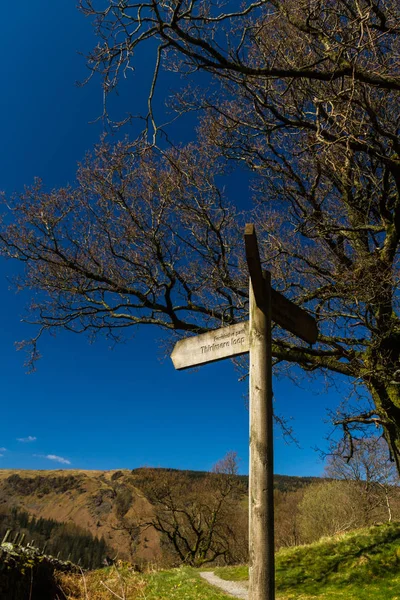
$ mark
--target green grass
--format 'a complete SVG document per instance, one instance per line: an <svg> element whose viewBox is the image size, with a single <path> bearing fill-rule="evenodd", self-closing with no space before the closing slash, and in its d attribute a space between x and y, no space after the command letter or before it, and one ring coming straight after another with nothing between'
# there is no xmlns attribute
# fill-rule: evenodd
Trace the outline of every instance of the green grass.
<svg viewBox="0 0 400 600"><path fill-rule="evenodd" d="M241 566L223 567L215 568L214 573L223 579L233 581L248 581L248 569L247 565L239 565Z"/></svg>
<svg viewBox="0 0 400 600"><path fill-rule="evenodd" d="M322 598L332 600L346 599L351 600L400 600L400 522L375 527L349 534L337 539L323 540L312 545L282 550L276 556L276 580L277 598L288 599ZM225 579L236 580L245 580L248 576L247 567L232 567L215 569L216 574Z"/></svg>
<svg viewBox="0 0 400 600"><path fill-rule="evenodd" d="M311 545L282 550L277 555L276 566L277 600L400 600L400 522L351 533L336 539L327 539ZM60 574L60 582L69 600L111 600L117 596L130 600L227 600L231 597L211 586L200 578L200 571L187 567L144 574L135 573L126 565L91 572L82 576L74 574ZM224 579L242 581L248 579L248 569L244 566L215 568L215 573Z"/></svg>
<svg viewBox="0 0 400 600"><path fill-rule="evenodd" d="M155 572L146 574L140 574L133 572L128 566L110 567L90 572L83 575L59 573L58 580L68 600L114 600L121 597L125 600L226 600L231 597L225 594L217 588L209 585L200 577L199 571L188 567Z"/></svg>
<svg viewBox="0 0 400 600"><path fill-rule="evenodd" d="M162 571L146 576L147 585L145 589L146 596L146 600L225 600L231 597L216 588L209 585L201 579L198 571L187 567L167 571Z"/></svg>

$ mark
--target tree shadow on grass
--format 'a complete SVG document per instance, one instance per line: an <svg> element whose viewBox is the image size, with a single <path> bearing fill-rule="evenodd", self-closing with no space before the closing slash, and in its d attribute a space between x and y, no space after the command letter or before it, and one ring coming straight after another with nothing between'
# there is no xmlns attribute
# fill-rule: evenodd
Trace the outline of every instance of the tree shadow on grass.
<svg viewBox="0 0 400 600"><path fill-rule="evenodd" d="M396 551L398 547L397 543L400 539L400 523L370 528L368 532L352 535L335 542L317 544L307 547L294 549L281 557L277 562L278 589L282 591L300 585L313 587L317 584L333 582L338 584L364 582L372 577L376 578L385 577L392 573L398 573L400 565L400 557Z"/></svg>

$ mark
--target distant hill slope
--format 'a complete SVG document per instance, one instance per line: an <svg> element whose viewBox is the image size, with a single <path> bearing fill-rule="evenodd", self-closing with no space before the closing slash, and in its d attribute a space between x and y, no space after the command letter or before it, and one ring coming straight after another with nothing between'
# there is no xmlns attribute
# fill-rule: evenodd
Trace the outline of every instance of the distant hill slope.
<svg viewBox="0 0 400 600"><path fill-rule="evenodd" d="M96 471L72 470L39 471L23 470L0 470L0 511L5 512L14 507L20 508L35 516L63 522L72 522L99 537L103 536L107 545L112 546L120 558L132 558L129 552L135 535L135 561L153 561L158 559L160 555L159 534L151 528L143 532L134 531L122 525L127 522L134 522L141 518L152 515L153 507L140 489L150 476L155 479L166 469L154 469L140 468L132 471L128 470ZM281 490L292 490L309 484L318 478L294 477L275 475L275 486ZM189 479L206 477L206 473L197 471L181 471L181 475ZM247 477L239 476L247 486Z"/></svg>
<svg viewBox="0 0 400 600"><path fill-rule="evenodd" d="M141 515L151 514L152 509L150 504L136 488L130 471L92 471L70 470L44 471L0 470L0 511L6 511L14 506L23 509L33 516L65 522L72 522L99 537L103 536L107 544L117 550L119 558L129 558L130 539L128 532L123 530L117 515L118 505L123 495L131 497L135 512ZM155 560L159 551L159 538L155 531L146 531L146 540L140 535L137 545L137 557L142 560ZM127 517L133 507L126 511Z"/></svg>
<svg viewBox="0 0 400 600"><path fill-rule="evenodd" d="M293 491L311 484L312 483L321 482L322 478L309 476L293 476L274 474L274 488L283 491ZM161 468L156 470L160 472L167 471L174 472L174 471L183 473L189 478L197 479L205 476L209 473L205 471L198 471L188 470L180 471L176 469L167 469ZM148 472L154 470L144 467L131 470L131 473L137 477L140 477L142 472L144 477L145 477ZM242 481L248 487L248 475L237 475L238 479Z"/></svg>

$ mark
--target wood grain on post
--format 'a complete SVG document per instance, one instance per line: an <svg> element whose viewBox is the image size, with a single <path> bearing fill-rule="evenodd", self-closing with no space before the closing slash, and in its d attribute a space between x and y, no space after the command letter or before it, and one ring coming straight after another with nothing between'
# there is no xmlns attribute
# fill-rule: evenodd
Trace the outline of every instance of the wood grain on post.
<svg viewBox="0 0 400 600"><path fill-rule="evenodd" d="M318 335L318 328L315 319L305 310L301 308L282 294L271 288L271 315L272 319L283 328L289 331L303 340L312 345L317 341Z"/></svg>
<svg viewBox="0 0 400 600"><path fill-rule="evenodd" d="M245 246L246 258L254 295L257 305L260 306L264 303L264 282L263 273L260 260L257 239L254 226L253 224L246 224L245 229Z"/></svg>
<svg viewBox="0 0 400 600"><path fill-rule="evenodd" d="M266 291L265 305L261 308L257 306L250 282L250 470L249 493L249 538L250 542L249 555L249 600L275 600L274 538L273 473L273 437L272 392L271 341L270 289L270 274L265 285Z"/></svg>
<svg viewBox="0 0 400 600"><path fill-rule="evenodd" d="M250 274L249 294L250 302L250 331L249 335L250 351L250 451L249 496L249 600L274 600L275 594L274 543L273 469L273 432L271 330L271 289L270 274L262 272L254 226L247 224L245 232L246 256Z"/></svg>

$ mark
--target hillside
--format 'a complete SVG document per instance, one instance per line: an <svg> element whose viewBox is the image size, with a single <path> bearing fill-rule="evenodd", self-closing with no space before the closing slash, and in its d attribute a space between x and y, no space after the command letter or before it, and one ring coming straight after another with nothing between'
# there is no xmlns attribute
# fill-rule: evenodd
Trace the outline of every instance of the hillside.
<svg viewBox="0 0 400 600"><path fill-rule="evenodd" d="M87 471L69 470L45 471L1 470L0 475L0 511L4 512L9 510L14 506L24 510L34 516L64 522L71 522L99 537L103 536L107 544L117 550L119 558L130 558L130 534L122 528L118 514L121 515L121 499L127 498L131 499L130 505L124 514L126 518L130 517L134 521L137 514L142 515L151 514L151 505L135 486L130 471ZM139 560L148 561L156 559L159 551L159 543L158 534L153 531L146 531L146 536L139 534L136 544L136 555Z"/></svg>
<svg viewBox="0 0 400 600"><path fill-rule="evenodd" d="M133 470L94 471L72 470L38 471L14 470L0 470L0 512L8 512L13 506L27 511L30 515L63 522L70 522L88 531L94 536L103 537L107 545L115 548L115 553L119 558L130 559L138 563L158 560L161 552L159 535L152 527L142 531L133 525L153 515L153 508L146 496L149 482L153 481L156 487L164 474L172 472L178 474L182 481L192 482L207 478L207 472L141 468ZM282 476L276 475L275 482L277 489L289 491L305 486L316 479ZM243 485L243 493L247 488L248 481L246 476L237 476Z"/></svg>
<svg viewBox="0 0 400 600"><path fill-rule="evenodd" d="M301 598L305 600L316 598L325 598L331 600L395 600L399 599L400 581L399 567L400 559L400 521L362 529L342 535L324 539L312 544L281 550L276 555L276 587L278 599ZM223 579L240 581L248 579L248 567L221 567L215 571Z"/></svg>

